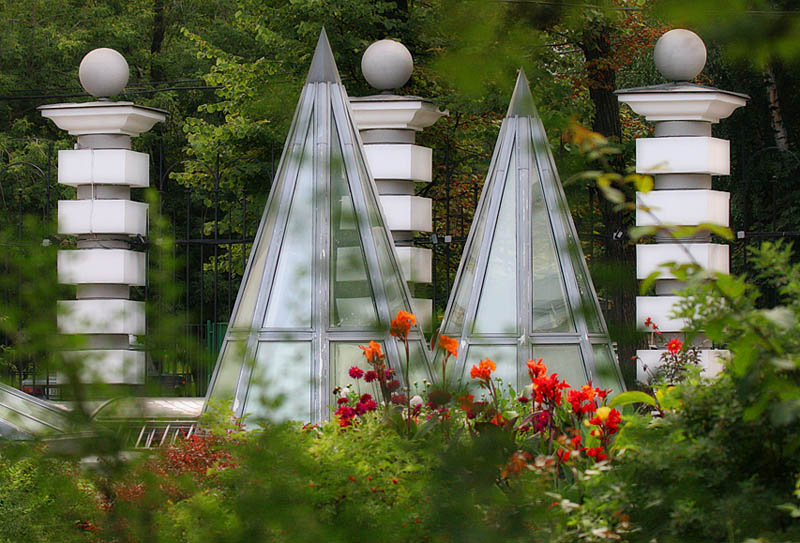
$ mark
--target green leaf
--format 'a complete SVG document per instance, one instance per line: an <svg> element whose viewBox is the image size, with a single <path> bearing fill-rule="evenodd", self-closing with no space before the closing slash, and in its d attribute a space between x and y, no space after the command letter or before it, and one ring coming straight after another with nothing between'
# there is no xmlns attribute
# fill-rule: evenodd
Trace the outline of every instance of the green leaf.
<svg viewBox="0 0 800 543"><path fill-rule="evenodd" d="M648 277L643 280L640 286L640 294L645 296L652 286L661 275L661 270L656 270L649 274Z"/></svg>
<svg viewBox="0 0 800 543"><path fill-rule="evenodd" d="M654 235L658 230L658 226L633 226L628 231L629 236L633 241L637 241L641 238L647 236Z"/></svg>
<svg viewBox="0 0 800 543"><path fill-rule="evenodd" d="M654 186L654 181L652 177L643 175L633 174L626 177L626 180L632 180L635 186L637 191L644 193L648 193L653 190Z"/></svg>
<svg viewBox="0 0 800 543"><path fill-rule="evenodd" d="M728 228L717 224L709 223L703 223L697 226L700 228L708 230L712 232L712 233L729 241L732 241L734 238L733 232Z"/></svg>
<svg viewBox="0 0 800 543"><path fill-rule="evenodd" d="M657 408L656 400L650 395L640 391L628 391L615 396L608 406L614 408L620 406L636 403L643 403Z"/></svg>

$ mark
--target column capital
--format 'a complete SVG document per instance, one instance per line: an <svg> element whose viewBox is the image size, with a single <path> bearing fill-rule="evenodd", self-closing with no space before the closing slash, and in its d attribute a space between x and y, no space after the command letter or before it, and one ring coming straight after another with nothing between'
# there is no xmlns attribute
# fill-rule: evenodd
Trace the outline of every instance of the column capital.
<svg viewBox="0 0 800 543"><path fill-rule="evenodd" d="M168 112L161 109L137 105L131 102L91 101L93 102L51 104L39 106L38 109L44 117L52 120L56 126L74 136L97 135L120 135L134 137L150 130L156 123L164 121Z"/></svg>
<svg viewBox="0 0 800 543"><path fill-rule="evenodd" d="M655 122L666 121L695 121L715 123L729 116L737 109L745 105L749 99L748 95L690 83L678 82L635 88L615 90L619 101L629 105L634 112L645 117L647 121Z"/></svg>

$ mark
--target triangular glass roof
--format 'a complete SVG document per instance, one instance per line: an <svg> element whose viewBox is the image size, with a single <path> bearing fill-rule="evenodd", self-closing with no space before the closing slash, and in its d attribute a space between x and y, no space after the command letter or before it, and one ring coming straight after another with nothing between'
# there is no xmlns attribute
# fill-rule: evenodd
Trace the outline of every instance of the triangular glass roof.
<svg viewBox="0 0 800 543"><path fill-rule="evenodd" d="M624 387L601 312L542 123L536 110L524 72L520 71L508 111L501 127L494 153L441 328L441 333L459 340L459 354L455 371L449 370L447 375L463 376L470 367L488 356L497 363L497 375L517 389L529 383L526 366L527 360L543 358L550 372L556 372L571 385L580 386L590 380L596 385L621 391ZM438 350L433 368L439 368L444 352Z"/></svg>
<svg viewBox="0 0 800 543"><path fill-rule="evenodd" d="M397 341L389 336L389 323L399 310L411 311L410 294L395 257L393 242L380 209L376 187L365 161L362 143L351 115L348 98L323 29L303 88L272 189L254 243L206 399L231 401L236 415L251 414L272 419L319 420L328 418L332 388L349 384L348 369L355 364L365 368L359 345L374 340L380 343L390 366L402 375ZM429 356L422 333L415 326L409 336L413 380L429 374Z"/></svg>

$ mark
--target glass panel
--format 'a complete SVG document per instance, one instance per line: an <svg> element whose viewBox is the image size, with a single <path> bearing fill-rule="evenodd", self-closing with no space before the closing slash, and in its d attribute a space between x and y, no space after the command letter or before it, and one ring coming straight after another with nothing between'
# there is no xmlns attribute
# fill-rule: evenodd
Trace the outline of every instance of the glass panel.
<svg viewBox="0 0 800 543"><path fill-rule="evenodd" d="M558 251L562 258L570 257L576 277L581 300L581 307L572 309L580 312L585 318L589 332L594 333L604 333L599 312L597 301L592 292L589 279L585 260L578 244L571 213L553 161L546 135L540 119L535 119L531 124L534 145L536 153L536 160L546 166L549 174L548 179L543 179L542 183L549 183L553 188L556 198L556 209L551 210L552 221L558 221L566 233L566 244L559 243Z"/></svg>
<svg viewBox="0 0 800 543"><path fill-rule="evenodd" d="M314 208L313 149L313 130L309 130L302 155L288 219L281 246L276 274L270 289L270 299L264 322L264 327L291 328L311 328L313 245L313 212Z"/></svg>
<svg viewBox="0 0 800 543"><path fill-rule="evenodd" d="M229 340L224 345L224 349L218 363L218 370L214 384L209 396L211 400L224 401L232 400L234 396L237 383L241 368L245 362L245 341L233 341Z"/></svg>
<svg viewBox="0 0 800 543"><path fill-rule="evenodd" d="M410 302L407 298L402 285L402 275L399 268L394 261L394 248L388 237L389 233L384 224L379 211L379 204L376 198L377 190L372 182L365 166L361 161L361 155L356 153L360 173L359 180L361 181L371 230L374 238L376 251L390 316L392 318L401 310L411 311Z"/></svg>
<svg viewBox="0 0 800 543"><path fill-rule="evenodd" d="M453 300L447 320L444 324L444 334L460 338L464 323L467 305L472 294L475 269L483 242L483 237L487 220L489 202L490 198L487 189L491 185L488 181L484 186L478 208L475 212L474 219L470 230L471 236L469 245L465 246L461 266L461 273L455 286Z"/></svg>
<svg viewBox="0 0 800 543"><path fill-rule="evenodd" d="M430 382L429 372L426 361L426 356L423 350L425 348L422 340L409 340L409 354L410 366L409 371L410 375L409 379L410 385L411 395L420 394L425 390L425 381ZM405 363L405 353L400 344L401 354L401 361Z"/></svg>
<svg viewBox="0 0 800 543"><path fill-rule="evenodd" d="M252 265L248 270L247 281L242 292L239 305L233 319L233 327L240 329L250 329L253 325L253 315L264 271L267 252L271 235L271 228L265 228L259 244L255 249L256 253Z"/></svg>
<svg viewBox="0 0 800 543"><path fill-rule="evenodd" d="M578 344L574 345L533 345L533 359L537 360L541 358L548 369L548 374L557 373L560 379L566 382L573 387L580 387L588 382L584 368L584 363Z"/></svg>
<svg viewBox="0 0 800 543"><path fill-rule="evenodd" d="M549 331L556 332L574 332L575 328L569 311L563 277L555 246L552 227L544 198L542 186L537 171L533 170L532 175L531 193L532 205L532 288L533 332Z"/></svg>
<svg viewBox="0 0 800 543"><path fill-rule="evenodd" d="M595 374L593 377L596 382L594 385L604 389L611 389L614 394L623 392L623 388L621 384L619 375L617 371L615 358L612 353L611 348L608 344L597 344L592 346L595 359Z"/></svg>
<svg viewBox="0 0 800 543"><path fill-rule="evenodd" d="M349 369L354 366L358 367L365 373L371 369L365 359L362 350L357 345L369 343L366 341L358 343L333 342L330 344L331 364L329 376L330 388L329 394L336 387L345 387L349 385L352 391L356 392L360 395L366 393L371 394L376 401L381 401L380 391L376 382L366 383L363 379L357 380L350 377ZM385 351L383 342L379 342L384 353ZM330 405L335 405L335 398Z"/></svg>
<svg viewBox="0 0 800 543"><path fill-rule="evenodd" d="M375 327L378 319L361 241L351 194L345 171L338 133L332 122L331 149L331 259L330 265L331 285L330 323L332 327L367 328Z"/></svg>
<svg viewBox="0 0 800 543"><path fill-rule="evenodd" d="M34 434L51 432L56 429L65 431L69 429L68 419L66 415L57 408L49 406L41 401L13 388L0 384L0 417L20 430Z"/></svg>
<svg viewBox="0 0 800 543"><path fill-rule="evenodd" d="M576 277L581 299L581 306L580 310L586 321L589 333L606 333L603 329L601 318L598 307L598 302L591 286L586 264L582 252L579 248L575 238L570 235L569 249L570 247L570 256L573 260Z"/></svg>
<svg viewBox="0 0 800 543"><path fill-rule="evenodd" d="M491 241L490 251L473 328L474 334L497 334L501 333L516 334L517 328L517 314L516 309L517 299L516 230L516 167L509 167L504 183L501 203L498 214L493 237ZM515 156L512 152L510 160L511 165L515 165Z"/></svg>
<svg viewBox="0 0 800 543"><path fill-rule="evenodd" d="M250 413L253 419L268 419L274 421L294 420L304 422L311 421L311 393L313 386L311 375L311 342L260 342L258 348L245 406L245 413Z"/></svg>
<svg viewBox="0 0 800 543"><path fill-rule="evenodd" d="M481 360L488 358L496 363L497 368L492 377L503 379L504 387L509 385L517 389L518 385L517 370L516 366L517 348L513 345L473 345L469 346L466 359L465 372L463 379L474 390L478 389L476 382L470 378L470 372L472 367L478 365Z"/></svg>

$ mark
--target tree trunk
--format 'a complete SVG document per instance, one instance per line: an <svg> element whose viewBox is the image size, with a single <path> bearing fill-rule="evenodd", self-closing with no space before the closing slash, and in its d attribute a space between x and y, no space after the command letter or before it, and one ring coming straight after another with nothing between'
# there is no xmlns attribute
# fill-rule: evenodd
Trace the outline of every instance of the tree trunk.
<svg viewBox="0 0 800 543"><path fill-rule="evenodd" d="M778 95L778 91L774 73L771 65L764 70L764 78L770 114L770 120L776 145L781 151L789 151L787 134L783 120Z"/></svg>
<svg viewBox="0 0 800 543"><path fill-rule="evenodd" d="M635 358L637 343L635 324L637 284L635 277L635 247L628 241L627 230L632 224L631 213L615 211L609 201L601 199L600 207L605 257L600 265L603 273L597 274L607 278L604 285L609 302L606 316L612 338L617 341L620 366L627 383L633 383L636 373ZM621 141L621 128L618 99L613 93L616 88L616 72L610 62L613 53L610 35L614 29L597 21L593 26L586 28L580 37L579 46L585 57L584 67L589 81L589 94L595 110L592 126L593 130L614 141ZM624 171L624 162L619 155L611 162L616 171Z"/></svg>

